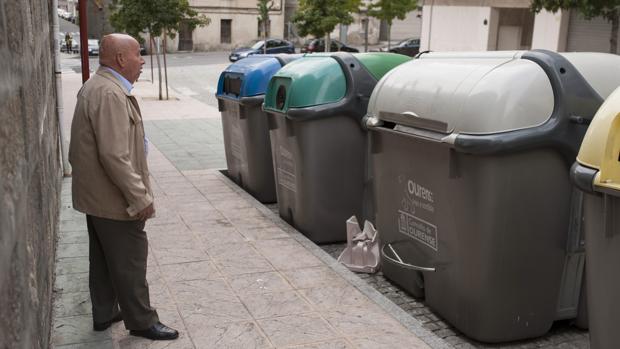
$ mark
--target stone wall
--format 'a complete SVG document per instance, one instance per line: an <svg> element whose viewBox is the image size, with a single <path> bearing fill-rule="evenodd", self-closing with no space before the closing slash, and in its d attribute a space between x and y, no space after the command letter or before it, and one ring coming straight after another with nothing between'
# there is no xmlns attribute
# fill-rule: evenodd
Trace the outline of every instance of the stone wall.
<svg viewBox="0 0 620 349"><path fill-rule="evenodd" d="M50 339L55 241L57 231L61 173L60 168L53 60L53 49L52 16L56 14L49 0L0 1L0 348L49 348Z"/></svg>

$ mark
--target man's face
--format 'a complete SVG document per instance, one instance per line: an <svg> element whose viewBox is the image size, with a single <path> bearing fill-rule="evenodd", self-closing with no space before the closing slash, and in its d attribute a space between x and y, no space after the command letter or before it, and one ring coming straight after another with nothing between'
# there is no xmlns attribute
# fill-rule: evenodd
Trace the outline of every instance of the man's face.
<svg viewBox="0 0 620 349"><path fill-rule="evenodd" d="M128 79L132 84L137 81L142 71L142 67L145 62L140 53L140 47L137 41L135 41L131 44L131 48L127 51L126 64L125 68Z"/></svg>

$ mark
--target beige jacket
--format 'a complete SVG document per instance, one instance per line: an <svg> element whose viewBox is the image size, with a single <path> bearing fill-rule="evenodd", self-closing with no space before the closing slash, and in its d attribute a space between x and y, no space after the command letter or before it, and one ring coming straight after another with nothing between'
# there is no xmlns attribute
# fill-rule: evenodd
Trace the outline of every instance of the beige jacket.
<svg viewBox="0 0 620 349"><path fill-rule="evenodd" d="M76 210L93 216L117 220L135 220L134 216L153 202L145 151L144 132L140 110L136 99L124 88L122 84L111 72L101 68L84 85L78 93L76 107L72 123L69 157L73 172L72 185L73 205Z"/></svg>

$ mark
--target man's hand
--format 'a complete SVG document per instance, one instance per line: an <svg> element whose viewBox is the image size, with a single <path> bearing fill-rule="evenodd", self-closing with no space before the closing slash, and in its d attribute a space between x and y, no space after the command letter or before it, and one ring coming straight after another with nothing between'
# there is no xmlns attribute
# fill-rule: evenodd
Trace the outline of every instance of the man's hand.
<svg viewBox="0 0 620 349"><path fill-rule="evenodd" d="M136 217L140 220L143 221L145 221L150 218L154 215L155 211L153 204L151 204L141 211L137 213Z"/></svg>

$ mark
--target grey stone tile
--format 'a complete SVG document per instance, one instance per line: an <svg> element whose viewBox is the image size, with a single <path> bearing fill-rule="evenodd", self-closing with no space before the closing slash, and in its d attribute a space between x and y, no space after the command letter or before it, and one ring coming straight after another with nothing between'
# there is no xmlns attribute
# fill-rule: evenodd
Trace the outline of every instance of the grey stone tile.
<svg viewBox="0 0 620 349"><path fill-rule="evenodd" d="M68 293L73 292L84 292L89 291L88 273L76 273L72 274L56 275L56 284L55 288L59 291Z"/></svg>
<svg viewBox="0 0 620 349"><path fill-rule="evenodd" d="M325 265L317 258L296 241L292 239L275 239L273 240L266 240L253 242L259 252L273 264L277 269L282 270L294 269Z"/></svg>
<svg viewBox="0 0 620 349"><path fill-rule="evenodd" d="M178 264L163 265L159 268L164 278L170 283L181 281L186 281L200 279L214 279L222 277L213 264L209 261L202 261L198 262L193 262Z"/></svg>
<svg viewBox="0 0 620 349"><path fill-rule="evenodd" d="M238 349L236 348L250 349L273 348L254 322L239 322L237 323L229 323L217 324L206 326L198 326L189 331L197 348Z"/></svg>
<svg viewBox="0 0 620 349"><path fill-rule="evenodd" d="M245 229L241 229L240 232L247 240L255 241L286 238L290 238L290 235L278 227L266 227L268 228Z"/></svg>
<svg viewBox="0 0 620 349"><path fill-rule="evenodd" d="M309 304L294 291L290 290L291 291L286 291L267 293L259 293L245 294L240 296L241 299L255 319L268 318L307 313L313 311Z"/></svg>
<svg viewBox="0 0 620 349"><path fill-rule="evenodd" d="M90 296L89 292L71 292L69 293L60 293L55 297L54 306L55 314L56 318L91 314L92 310L90 300Z"/></svg>
<svg viewBox="0 0 620 349"><path fill-rule="evenodd" d="M292 289L291 285L277 272L266 272L264 273L257 273L241 275L228 276L228 281L234 291L238 294L267 293L269 292L286 291Z"/></svg>
<svg viewBox="0 0 620 349"><path fill-rule="evenodd" d="M88 233L85 227L85 229L81 231L60 231L58 237L59 235L59 244L63 244L84 243L88 243Z"/></svg>
<svg viewBox="0 0 620 349"><path fill-rule="evenodd" d="M319 286L335 286L340 285L344 286L349 284L331 269L326 266L316 266L318 267L303 268L291 270L286 270L281 273L288 279L293 286L298 289L311 288Z"/></svg>
<svg viewBox="0 0 620 349"><path fill-rule="evenodd" d="M241 231L248 229L273 228L277 227L276 224L269 218L261 214L256 215L252 216L236 216L231 218L231 222Z"/></svg>
<svg viewBox="0 0 620 349"><path fill-rule="evenodd" d="M358 349L423 349L430 348L427 344L412 334L390 333L388 332L381 335L375 335L368 338L356 339L351 339Z"/></svg>
<svg viewBox="0 0 620 349"><path fill-rule="evenodd" d="M235 228L231 227L223 227L218 229L206 230L194 230L193 232L198 238L202 243L208 252L209 251L222 244L227 245L231 245L236 243L240 243L244 244L246 240Z"/></svg>
<svg viewBox="0 0 620 349"><path fill-rule="evenodd" d="M343 339L338 339L334 340L329 341L316 343L286 347L286 349L351 349L354 347L348 343Z"/></svg>
<svg viewBox="0 0 620 349"><path fill-rule="evenodd" d="M321 313L328 322L351 340L356 339L371 339L376 336L388 334L398 334L409 333L401 324L384 312L374 304L362 307L357 307L335 308L331 310L321 311Z"/></svg>
<svg viewBox="0 0 620 349"><path fill-rule="evenodd" d="M60 228L60 230L64 232L79 231L87 231L87 229L86 218L82 219L67 221L61 221Z"/></svg>
<svg viewBox="0 0 620 349"><path fill-rule="evenodd" d="M89 268L89 261L88 257L76 257L74 258L64 258L56 260L56 275L60 275L80 273L84 273L88 272Z"/></svg>
<svg viewBox="0 0 620 349"><path fill-rule="evenodd" d="M57 249L57 258L83 257L88 257L89 253L89 243L73 243L71 244L58 244Z"/></svg>
<svg viewBox="0 0 620 349"><path fill-rule="evenodd" d="M75 344L61 345L54 345L53 348L58 349L115 349L114 345L112 340L101 341L84 343Z"/></svg>
<svg viewBox="0 0 620 349"><path fill-rule="evenodd" d="M152 250L158 265L161 266L169 264L173 264L195 262L208 260L206 253L198 246L179 246L163 247L159 246L157 247L153 247Z"/></svg>
<svg viewBox="0 0 620 349"><path fill-rule="evenodd" d="M270 319L258 320L258 324L264 331L270 340L277 346L289 346L299 344L307 344L315 342L337 339L338 335L330 328L318 314L304 314L302 315L297 315L274 318Z"/></svg>
<svg viewBox="0 0 620 349"><path fill-rule="evenodd" d="M154 341L140 337L130 336L128 333L124 336L115 339L116 344L119 349L190 349L195 349L195 347L188 336L181 331L178 339L171 341Z"/></svg>
<svg viewBox="0 0 620 349"><path fill-rule="evenodd" d="M217 323L232 322L251 319L250 315L245 307L223 280L195 280L191 281L182 281L169 285L174 299L176 300L180 312L189 328L189 322L197 323L210 324Z"/></svg>
<svg viewBox="0 0 620 349"><path fill-rule="evenodd" d="M255 273L273 271L273 268L269 262L251 247L248 243L240 242L241 243L223 244L214 246L207 249L208 253L213 259L216 265L225 276Z"/></svg>
<svg viewBox="0 0 620 349"><path fill-rule="evenodd" d="M367 297L352 286L344 286L323 286L315 288L300 290L301 294L306 298L314 305L318 308L326 310L342 307L354 306L361 307L368 306L372 303Z"/></svg>
<svg viewBox="0 0 620 349"><path fill-rule="evenodd" d="M76 344L96 342L102 342L108 340L110 336L109 330L98 332L92 331L92 317L89 315L83 315L71 317L57 318L54 323L53 337L52 340L53 344L57 346L69 344Z"/></svg>

